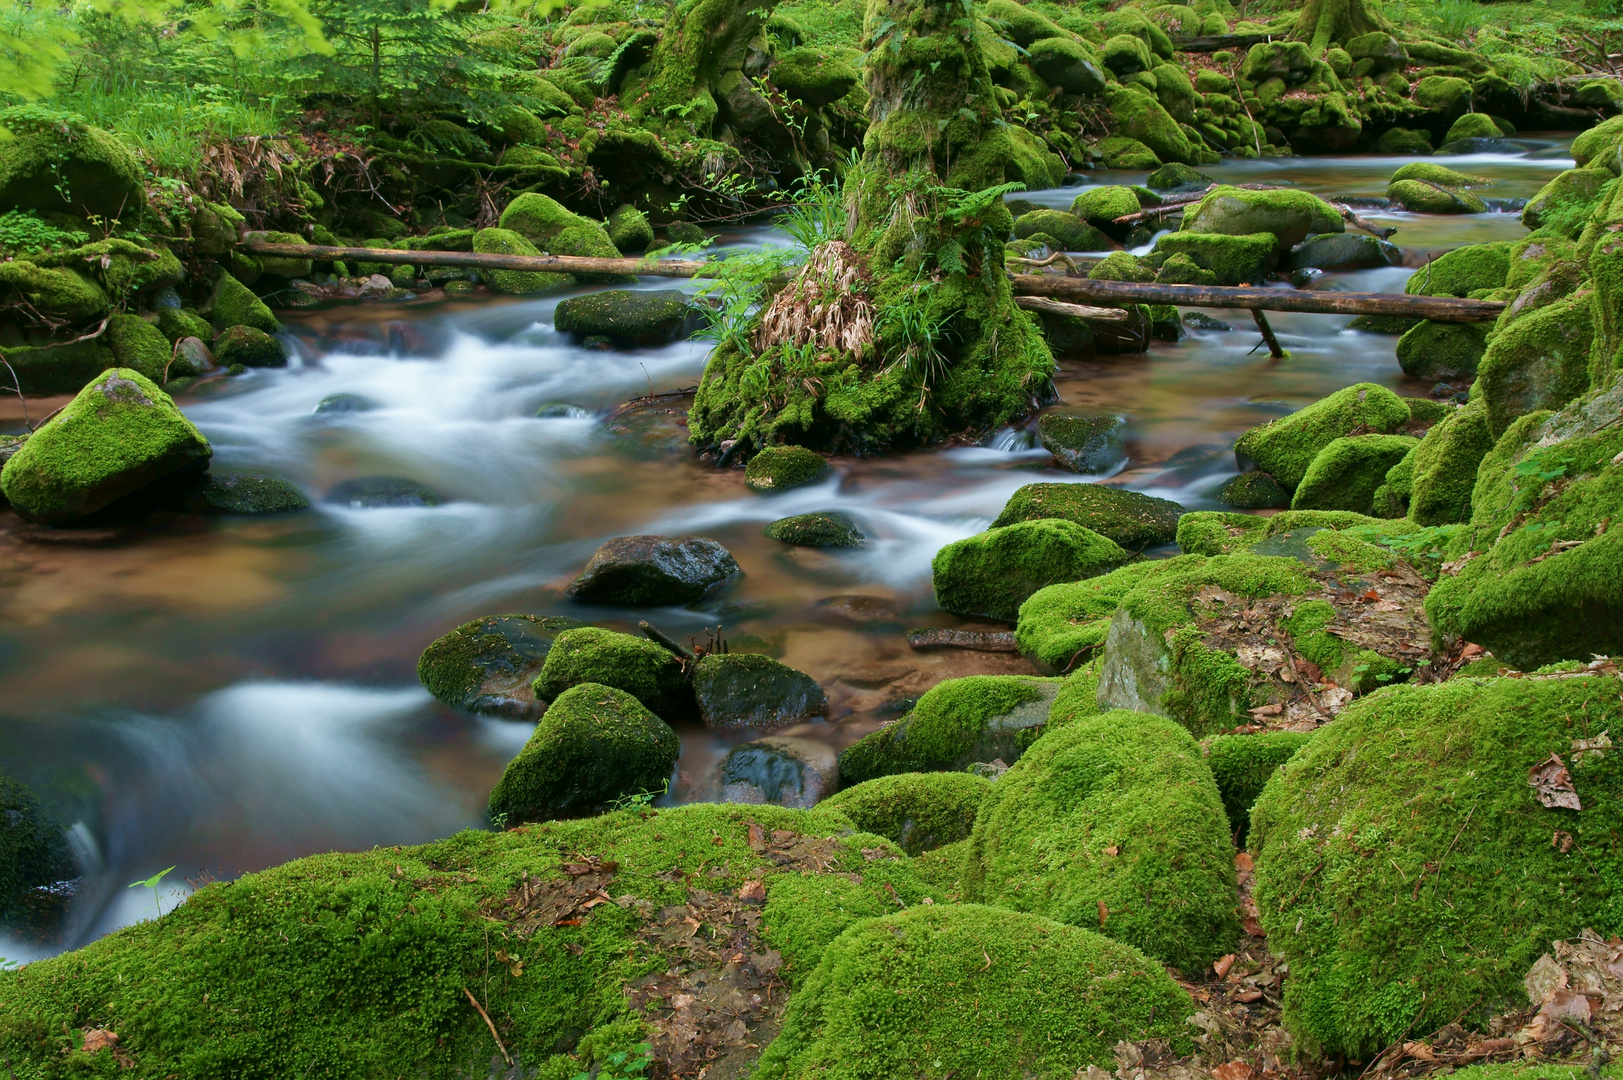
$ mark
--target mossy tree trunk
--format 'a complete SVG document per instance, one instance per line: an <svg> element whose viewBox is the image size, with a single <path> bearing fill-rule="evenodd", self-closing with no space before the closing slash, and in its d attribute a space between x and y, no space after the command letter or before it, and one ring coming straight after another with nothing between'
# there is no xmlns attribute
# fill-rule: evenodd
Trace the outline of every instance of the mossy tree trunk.
<svg viewBox="0 0 1623 1080"><path fill-rule="evenodd" d="M1344 44L1356 37L1378 31L1396 35L1396 28L1385 16L1379 0L1307 0L1291 35L1294 39L1308 42L1316 53L1322 53L1335 43Z"/></svg>

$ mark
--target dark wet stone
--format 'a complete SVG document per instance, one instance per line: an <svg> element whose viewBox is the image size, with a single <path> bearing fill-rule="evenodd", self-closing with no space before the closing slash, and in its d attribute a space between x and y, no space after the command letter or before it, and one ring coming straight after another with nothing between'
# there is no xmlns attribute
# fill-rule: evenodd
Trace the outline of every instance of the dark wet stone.
<svg viewBox="0 0 1623 1080"><path fill-rule="evenodd" d="M166 384L185 378L194 378L214 369L216 365L212 351L197 337L188 336L182 338L176 343L171 361L168 366Z"/></svg>
<svg viewBox="0 0 1623 1080"><path fill-rule="evenodd" d="M1402 252L1396 245L1373 236L1353 233L1329 233L1312 236L1290 249L1286 257L1286 268L1291 270L1312 269L1339 271L1402 265Z"/></svg>
<svg viewBox="0 0 1623 1080"><path fill-rule="evenodd" d="M1074 472L1090 474L1106 473L1125 462L1127 457L1123 439L1126 423L1125 417L1110 415L1086 416L1052 413L1041 416L1038 427L1039 437L1045 449L1053 453L1058 464Z"/></svg>
<svg viewBox="0 0 1623 1080"><path fill-rule="evenodd" d="M452 707L519 720L538 719L546 706L535 697L533 684L558 633L586 624L568 617L523 615L486 616L466 623L431 643L419 660L417 669L420 682L435 698Z"/></svg>
<svg viewBox="0 0 1623 1080"><path fill-rule="evenodd" d="M559 402L554 402L541 405L535 413L535 418L546 419L556 419L560 418L577 419L587 418L591 415L588 410L571 404Z"/></svg>
<svg viewBox="0 0 1623 1080"><path fill-rule="evenodd" d="M841 548L861 546L865 540L864 534L849 516L838 512L818 512L782 518L772 523L764 530L766 536L789 544L822 548Z"/></svg>
<svg viewBox="0 0 1623 1080"><path fill-rule="evenodd" d="M1186 312L1181 319L1185 327L1193 329L1213 331L1232 331L1232 325L1201 312Z"/></svg>
<svg viewBox="0 0 1623 1080"><path fill-rule="evenodd" d="M328 490L323 502L335 505L343 505L353 508L380 508L431 507L440 505L445 501L433 490L415 481L397 478L358 478L341 482Z"/></svg>
<svg viewBox="0 0 1623 1080"><path fill-rule="evenodd" d="M679 337L688 319L695 311L687 296L678 290L610 290L567 299L558 303L553 322L557 330L583 338L601 337L610 345L625 347L648 347L666 344Z"/></svg>
<svg viewBox="0 0 1623 1080"><path fill-rule="evenodd" d="M722 764L723 800L736 803L773 804L794 808L810 808L838 787L837 759L834 750L822 743L806 739L774 737L743 744L733 749Z"/></svg>
<svg viewBox="0 0 1623 1080"><path fill-rule="evenodd" d="M326 397L319 402L314 411L318 414L329 413L350 413L371 411L379 407L373 400L358 394L338 393Z"/></svg>
<svg viewBox="0 0 1623 1080"><path fill-rule="evenodd" d="M1249 471L1232 478L1221 487L1215 497L1219 503L1244 509L1288 508L1291 503L1291 495L1267 473L1259 471Z"/></svg>
<svg viewBox="0 0 1623 1080"><path fill-rule="evenodd" d="M264 473L209 473L202 476L187 502L187 508L196 512L224 514L270 514L309 509L310 501L298 487L284 478Z"/></svg>
<svg viewBox="0 0 1623 1080"><path fill-rule="evenodd" d="M657 606L692 603L741 572L737 562L722 544L709 538L646 535L611 538L593 554L579 577L568 588L567 593L577 601L634 606Z"/></svg>
<svg viewBox="0 0 1623 1080"><path fill-rule="evenodd" d="M766 656L741 654L706 655L693 665L693 687L702 719L708 727L721 729L738 728L772 729L826 717L828 700L821 686L809 676Z"/></svg>

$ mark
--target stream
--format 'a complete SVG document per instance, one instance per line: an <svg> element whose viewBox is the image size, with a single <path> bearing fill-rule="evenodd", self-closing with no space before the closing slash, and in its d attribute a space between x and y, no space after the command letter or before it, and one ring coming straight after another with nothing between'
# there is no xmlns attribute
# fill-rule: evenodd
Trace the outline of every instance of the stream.
<svg viewBox="0 0 1623 1080"><path fill-rule="evenodd" d="M215 446L214 469L268 469L300 484L316 508L275 518L168 519L127 546L87 548L26 543L11 534L20 519L0 512L0 769L34 788L69 824L85 871L61 933L48 940L0 939L0 956L21 962L56 953L175 905L191 888L320 851L418 843L482 824L486 795L534 725L462 714L434 702L415 680L416 658L431 640L475 616L513 612L568 615L631 632L643 618L684 642L719 628L734 648L766 652L820 680L830 694L830 720L781 732L844 746L891 718L934 682L961 675L1031 672L1016 654L911 651L904 636L913 626L975 626L936 609L929 561L942 545L985 529L1014 489L1033 481L1108 481L1203 509L1235 468L1230 446L1239 433L1360 380L1418 397L1431 389L1398 369L1394 338L1342 330L1350 316L1270 314L1289 359L1272 362L1246 312L1208 312L1235 327L1152 344L1148 354L1061 361L1058 408L1126 415L1129 464L1113 477L1082 477L1056 469L1028 426L996 433L980 445L868 459L835 458L832 480L768 497L746 491L740 470L716 470L690 455L678 410L609 415L626 398L697 384L707 351L698 341L627 353L585 350L551 328L560 293L542 298L437 299L281 313L297 355L287 368L206 381L177 400ZM628 533L705 534L729 547L745 574L695 609L630 610L576 605L562 591L602 540ZM1406 267L1320 275L1311 288L1400 293L1411 270L1454 246L1525 236L1517 211L1460 217L1360 211L1375 224L1397 226ZM1203 170L1226 182L1289 182L1323 196L1382 196L1391 172L1414 158L1358 157L1235 161ZM1570 162L1562 138L1532 136L1538 152L1438 159L1454 168L1495 178L1489 199L1527 199ZM731 746L759 735L686 728L669 803L719 798L719 764ZM761 534L772 519L815 510L844 510L871 538L864 548L831 551L788 547ZM429 508L352 509L320 500L340 480L403 477L433 488L445 502ZM376 406L366 411L315 411L332 394L358 395ZM1079 187L1017 195L1040 205L1068 208ZM723 247L771 241L769 228L728 232ZM1144 173L1094 173L1089 183L1141 183ZM174 864L157 892L126 885Z"/></svg>

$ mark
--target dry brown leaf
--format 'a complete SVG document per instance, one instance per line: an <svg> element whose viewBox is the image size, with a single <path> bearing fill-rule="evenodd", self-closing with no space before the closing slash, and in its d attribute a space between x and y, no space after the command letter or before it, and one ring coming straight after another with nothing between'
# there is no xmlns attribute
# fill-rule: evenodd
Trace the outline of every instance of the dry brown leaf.
<svg viewBox="0 0 1623 1080"><path fill-rule="evenodd" d="M1582 806L1568 769L1558 754L1552 753L1548 759L1530 769L1528 783L1534 790L1536 799L1544 806L1551 808L1566 808L1581 812Z"/></svg>

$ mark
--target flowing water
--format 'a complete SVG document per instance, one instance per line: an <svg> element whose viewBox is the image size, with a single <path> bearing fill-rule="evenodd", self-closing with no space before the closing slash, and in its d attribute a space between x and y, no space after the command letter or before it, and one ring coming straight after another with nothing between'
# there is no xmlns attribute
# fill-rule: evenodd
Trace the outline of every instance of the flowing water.
<svg viewBox="0 0 1623 1080"><path fill-rule="evenodd" d="M1149 354L1061 361L1059 407L1126 415L1129 464L1112 478L1058 472L1028 428L1000 431L980 445L865 460L837 459L829 482L765 497L748 493L738 470L718 471L691 458L678 406L610 417L628 397L695 385L706 353L698 342L627 353L582 350L551 328L555 297L350 306L285 316L298 355L289 367L204 383L179 402L215 446L214 467L268 469L294 480L318 501L311 512L264 519L165 519L132 544L96 550L25 543L12 534L18 519L0 513L0 768L31 784L67 821L86 873L58 938L0 941L0 953L16 961L57 952L173 905L191 887L315 852L420 842L480 824L486 795L533 725L459 714L436 703L415 682L415 658L434 637L479 614L562 613L630 631L644 617L681 640L719 626L735 647L767 652L821 680L831 695L830 721L786 732L844 747L942 677L1031 670L1012 654L912 653L904 631L919 625L970 625L934 607L929 562L941 545L984 529L1016 487L1038 480L1118 483L1202 509L1235 467L1228 448L1242 431L1359 380L1417 396L1430 390L1399 371L1392 338L1344 331L1349 316L1272 314L1289 359L1270 361L1246 312L1211 312L1235 328L1152 344ZM745 570L734 586L696 608L636 611L576 606L562 589L604 538L629 533L701 533L725 543ZM1447 219L1370 211L1372 221L1397 227L1406 267L1322 275L1312 288L1399 292L1412 268L1450 247L1525 235L1514 211ZM1412 158L1348 157L1237 162L1205 170L1229 182L1287 182L1326 196L1381 196L1391 172ZM1493 199L1528 198L1569 162L1562 141L1539 139L1540 153L1444 159L1450 166L1494 177ZM760 534L772 519L831 508L851 514L871 539L863 549L825 551L787 547ZM340 480L382 476L412 479L441 494L442 506L361 510L319 501ZM687 728L670 802L718 797L720 760L738 737ZM315 412L330 394L360 395L377 406L368 411ZM1040 204L1068 207L1077 187L1021 195ZM173 863L177 868L157 892L125 886ZM760 228L724 237L727 244L760 244L771 234ZM1089 182L1142 183L1143 174L1095 174ZM542 420L536 410L559 403L574 407Z"/></svg>

